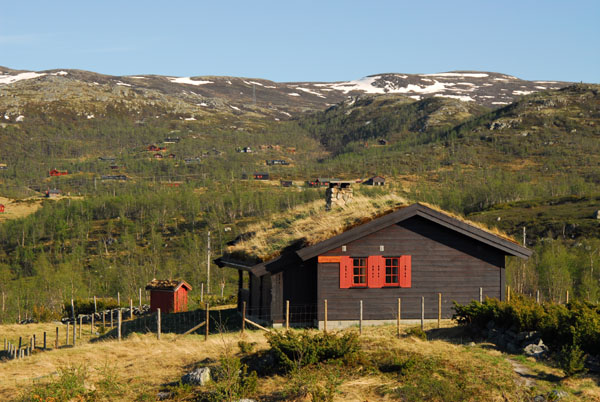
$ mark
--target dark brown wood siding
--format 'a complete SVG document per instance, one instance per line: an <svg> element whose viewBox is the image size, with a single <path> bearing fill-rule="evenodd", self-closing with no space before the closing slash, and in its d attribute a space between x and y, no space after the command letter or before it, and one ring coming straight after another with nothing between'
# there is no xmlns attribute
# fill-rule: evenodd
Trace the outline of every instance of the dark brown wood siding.
<svg viewBox="0 0 600 402"><path fill-rule="evenodd" d="M283 292L282 307L285 305L285 301L289 299L290 305L290 321L293 323L305 323L312 322L316 319L317 305L317 270L316 257L305 263L291 266L283 272ZM285 319L285 310L282 308L282 313L281 320ZM274 321L277 322L278 317L274 316Z"/></svg>
<svg viewBox="0 0 600 402"><path fill-rule="evenodd" d="M363 319L368 320L395 320L397 313L397 299L402 298L402 319L420 319L421 297L425 297L425 318L437 318L438 293L442 293L442 317L449 318L453 315L452 300L463 304L479 297L479 288L482 287L484 297L503 298L502 288L504 281L504 255L501 251L425 219L416 216L347 244L345 253L341 247L328 251L322 255L343 255L362 257L373 255L393 256L412 255L412 288L401 288L397 287L376 289L361 288L339 289L339 263L312 263L318 266L318 319L323 320L323 300L328 299L328 320L357 320L359 316L359 300L363 300ZM384 252L380 251L380 246L384 246Z"/></svg>

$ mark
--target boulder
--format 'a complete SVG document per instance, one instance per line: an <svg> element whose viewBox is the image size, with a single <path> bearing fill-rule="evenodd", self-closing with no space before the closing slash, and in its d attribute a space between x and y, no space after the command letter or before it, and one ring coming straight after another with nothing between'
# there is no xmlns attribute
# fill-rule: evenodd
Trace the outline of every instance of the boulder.
<svg viewBox="0 0 600 402"><path fill-rule="evenodd" d="M203 368L198 368L188 373L181 377L182 384L198 385L202 386L209 382L211 378L210 373L210 368L206 367L201 367Z"/></svg>
<svg viewBox="0 0 600 402"><path fill-rule="evenodd" d="M523 348L523 353L527 356L538 358L542 357L543 356L548 352L548 348L544 345L542 341L540 340L537 344L533 343L528 345Z"/></svg>

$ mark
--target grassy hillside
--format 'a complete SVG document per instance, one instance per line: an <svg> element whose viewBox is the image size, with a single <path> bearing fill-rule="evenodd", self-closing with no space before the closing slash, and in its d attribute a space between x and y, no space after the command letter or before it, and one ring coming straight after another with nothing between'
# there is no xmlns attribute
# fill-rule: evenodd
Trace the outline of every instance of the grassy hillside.
<svg viewBox="0 0 600 402"><path fill-rule="evenodd" d="M507 355L495 350L490 344L464 344L465 334L458 328L427 329L428 342L408 335L415 328L403 326L401 338L396 338L394 326L366 328L359 340L360 353L356 360L338 360L310 365L290 372L269 372L264 357L269 347L262 332L249 331L242 337L237 333L211 335L206 343L197 334L180 338L167 334L158 342L153 335L132 334L123 341L84 342L75 347L38 353L22 361L11 361L0 365L0 397L6 400L36 401L36 395L59 396L58 400L112 400L116 401L155 400L159 392L165 393L167 401L202 400L227 385L227 381L238 376L237 372L226 373L220 380L206 387L179 385L179 377L196 367L210 366L215 372L239 359L250 366L250 370L258 370L255 387L247 387L244 396L273 401L303 400L356 401L372 400L435 401L495 400L522 401L538 395L549 395L553 389L566 393L565 401L588 401L600 398L596 375L588 375L576 378L563 378L562 373L549 365L519 356ZM238 383L232 382L227 389L233 394ZM243 340L244 351L237 346ZM344 333L357 333L355 328Z"/></svg>

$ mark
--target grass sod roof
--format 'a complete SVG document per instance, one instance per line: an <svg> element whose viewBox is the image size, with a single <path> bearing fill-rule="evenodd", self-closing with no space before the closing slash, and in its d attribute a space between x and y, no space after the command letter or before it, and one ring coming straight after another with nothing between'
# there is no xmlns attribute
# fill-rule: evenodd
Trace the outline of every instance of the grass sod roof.
<svg viewBox="0 0 600 402"><path fill-rule="evenodd" d="M188 283L182 280L162 280L154 279L148 283L145 289L148 290L166 290L173 291L177 290L181 285L185 286L189 290L193 289Z"/></svg>
<svg viewBox="0 0 600 402"><path fill-rule="evenodd" d="M227 249L226 256L238 261L251 264L255 264L273 259L281 255L283 250L295 244L304 247L311 246L340 234L348 230L405 207L411 204L405 198L395 194L390 194L373 197L356 194L351 204L326 211L324 200L317 200L297 207L285 212L274 214L268 219L246 226L246 235L242 235L241 239ZM490 228L480 223L469 221L458 215L445 211L434 205L421 203L441 213L517 244L519 243L496 228Z"/></svg>

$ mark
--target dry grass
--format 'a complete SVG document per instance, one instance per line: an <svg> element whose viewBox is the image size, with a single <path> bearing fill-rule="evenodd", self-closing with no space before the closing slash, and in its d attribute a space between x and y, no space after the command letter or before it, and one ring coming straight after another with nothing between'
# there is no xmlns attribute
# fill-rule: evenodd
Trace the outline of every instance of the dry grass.
<svg viewBox="0 0 600 402"><path fill-rule="evenodd" d="M102 371L110 370L120 385L121 392L108 400L155 400L157 392L167 384L178 381L181 376L208 359L215 361L226 352L237 353L236 343L242 338L239 333L211 335L206 343L198 334L178 338L170 334L164 334L160 342L151 334L143 335L133 334L121 342L113 341L80 344L74 348L64 348L37 354L19 361L0 362L0 400L10 400L35 383L53 381L60 370L69 367L85 367L88 374L88 382L94 384L102 379ZM546 393L550 390L560 388L570 393L565 401L598 401L600 394L598 379L590 376L574 379L563 379L557 370L535 361L530 366L538 376L536 388L530 392L515 385L516 377L506 355L485 345L469 346L460 343L461 330L448 320L444 320L440 331L451 337L452 343L442 339L426 341L408 337L397 338L395 325L364 327L360 345L370 360L396 353L434 360L442 364L432 373L420 373L418 378L426 378L430 375L463 379L471 395L479 395L477 400L496 401L517 401L527 399L527 395ZM342 369L335 401L394 400L393 390L400 386L409 385L398 373L380 373L375 370ZM282 393L293 379L288 376L274 375L259 378L258 390L260 397L269 398ZM255 350L265 350L268 346L262 332L247 331L243 336L244 341L256 343ZM15 326L0 326L0 334L21 334ZM39 324L35 331L47 330L54 324ZM404 324L402 332L414 326ZM322 374L316 381L327 381ZM437 328L433 322L426 329ZM28 334L34 326L20 326L29 328ZM98 395L99 400L105 400L103 395ZM358 331L355 327L345 331Z"/></svg>
<svg viewBox="0 0 600 402"><path fill-rule="evenodd" d="M296 242L301 241L305 247L328 239L354 227L360 225L398 209L409 205L407 199L395 194L388 194L375 197L369 197L357 194L354 198L353 202L341 208L337 208L331 211L325 210L325 204L321 199L297 207L285 212L276 214L261 222L252 224L245 228L247 233L255 233L251 238L240 241L228 248L228 253L238 259L254 262L268 260L278 256L284 248ZM445 211L434 205L428 204L423 204L439 212L515 243L518 243L506 234L494 228L489 228L480 223L468 221L464 217Z"/></svg>
<svg viewBox="0 0 600 402"><path fill-rule="evenodd" d="M4 197L0 197L0 204L5 205L5 212L0 214L0 222L8 220L22 218L34 213L41 207L42 200L38 197L24 200L14 200Z"/></svg>
<svg viewBox="0 0 600 402"><path fill-rule="evenodd" d="M100 379L100 371L107 366L116 376L118 382L124 386L124 393L118 400L127 401L136 400L138 396L145 393L152 396L152 401L162 385L178 380L184 374L192 369L196 363L207 358L216 360L227 347L233 348L239 337L238 333L212 336L205 343L201 335L193 335L177 338L172 334L163 334L161 341L156 340L156 336L151 334L143 335L133 334L122 341L105 341L94 343L85 343L73 347L38 353L19 361L14 360L0 363L0 400L7 401L35 382L52 380L57 374L59 370L68 367L85 367L89 375L89 380L92 384ZM261 333L247 331L245 337L252 342L257 342L258 347L265 347L266 343ZM0 327L3 333L5 327Z"/></svg>

